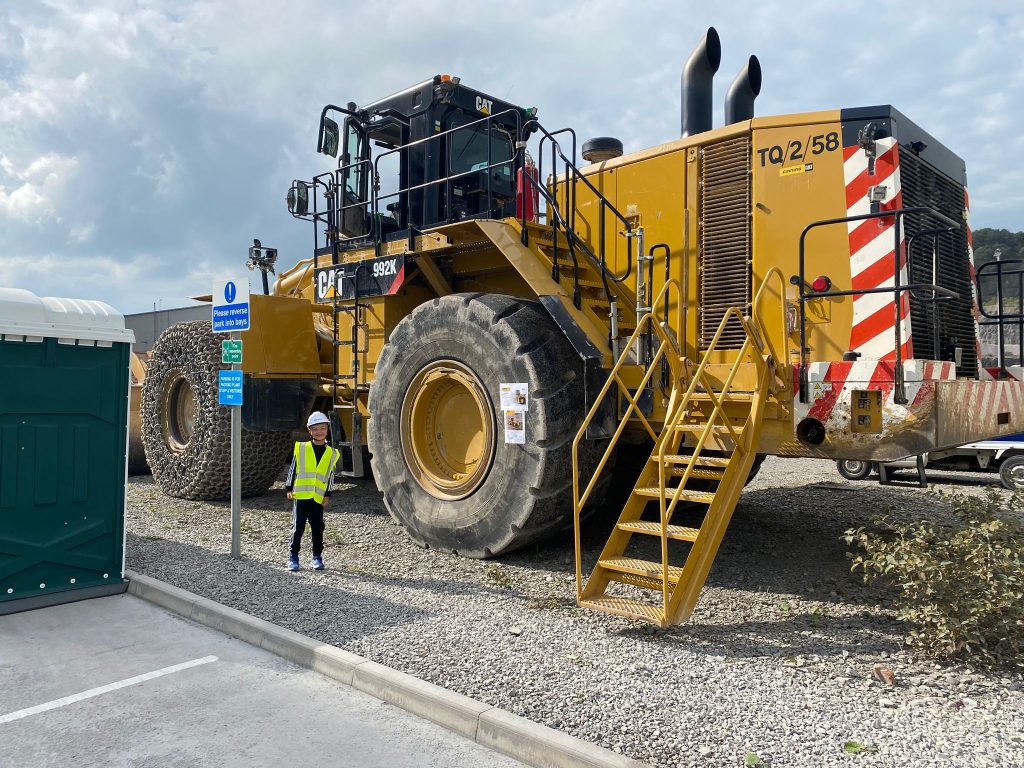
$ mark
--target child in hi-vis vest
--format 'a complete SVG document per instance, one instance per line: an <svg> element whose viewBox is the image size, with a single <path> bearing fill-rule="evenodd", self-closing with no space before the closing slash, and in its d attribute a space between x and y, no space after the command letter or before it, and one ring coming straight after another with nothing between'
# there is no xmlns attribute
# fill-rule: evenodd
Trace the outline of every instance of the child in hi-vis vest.
<svg viewBox="0 0 1024 768"><path fill-rule="evenodd" d="M293 458L285 486L288 498L293 501L293 524L288 565L288 571L297 571L300 567L298 556L307 521L311 529L312 547L311 567L316 570L323 570L323 537L325 526L324 511L333 486L334 473L340 454L326 443L329 430L329 418L319 411L311 413L306 425L313 440L306 442L295 442Z"/></svg>

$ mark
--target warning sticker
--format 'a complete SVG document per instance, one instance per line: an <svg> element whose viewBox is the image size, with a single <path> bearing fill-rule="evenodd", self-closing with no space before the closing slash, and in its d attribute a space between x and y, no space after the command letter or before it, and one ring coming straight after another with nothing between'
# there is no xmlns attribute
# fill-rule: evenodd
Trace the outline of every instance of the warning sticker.
<svg viewBox="0 0 1024 768"><path fill-rule="evenodd" d="M510 410L504 410L505 436L505 444L525 444L525 423L526 413L522 411Z"/></svg>
<svg viewBox="0 0 1024 768"><path fill-rule="evenodd" d="M528 401L529 397L528 393L529 387L529 383L502 383L500 386L500 406L503 411L514 411L523 412L528 411L529 407Z"/></svg>

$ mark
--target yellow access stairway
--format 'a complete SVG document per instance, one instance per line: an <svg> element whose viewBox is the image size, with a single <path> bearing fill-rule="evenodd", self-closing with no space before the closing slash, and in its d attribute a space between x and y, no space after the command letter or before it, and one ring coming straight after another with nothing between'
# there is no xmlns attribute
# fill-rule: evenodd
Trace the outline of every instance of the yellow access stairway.
<svg viewBox="0 0 1024 768"><path fill-rule="evenodd" d="M616 317L618 334L628 335L636 328L635 298L629 294L621 284L609 279L602 279L600 264L595 263L578 245L574 249L570 247L571 239L563 231L542 225L528 223L526 227L530 244L543 257L545 266L552 269L552 274L563 288L579 298L580 310L600 326L608 326L610 309L609 298L613 299L618 307Z"/></svg>
<svg viewBox="0 0 1024 768"><path fill-rule="evenodd" d="M626 412L587 488L581 493L576 452L595 406L574 442L574 478L578 601L581 606L665 626L685 621L693 610L755 459L765 403L778 387L772 350L753 319L732 308L726 313L713 340L698 366L683 358L667 330L649 314L642 318L610 376L597 403L616 382L627 404ZM589 577L584 582L581 561L580 515L602 469L630 417L640 422L654 440L654 447ZM655 431L639 407L640 392L662 368L663 359L672 375L665 418L660 431ZM631 367L627 360L632 345L641 333L650 332L661 341L638 389L626 387L621 376ZM741 323L746 338L724 375L709 365L727 323ZM672 282L663 289L654 305L667 300Z"/></svg>

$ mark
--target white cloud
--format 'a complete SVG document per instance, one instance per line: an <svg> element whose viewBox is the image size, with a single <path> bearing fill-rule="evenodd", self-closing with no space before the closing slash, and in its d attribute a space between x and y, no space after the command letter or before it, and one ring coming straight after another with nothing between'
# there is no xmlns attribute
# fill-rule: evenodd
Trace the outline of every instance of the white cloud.
<svg viewBox="0 0 1024 768"><path fill-rule="evenodd" d="M74 181L77 164L76 158L49 153L29 160L25 166L16 165L16 160L6 155L0 155L0 179L8 183L0 183L0 216L28 225L37 225L60 220L59 211L69 184Z"/></svg>
<svg viewBox="0 0 1024 768"><path fill-rule="evenodd" d="M973 225L1024 229L1024 145L1017 129L1024 112L1024 72L1017 61L1024 38L1024 13L1008 0L966 5L948 0L927 4L898 2L858 12L821 0L796 5L773 2L704 3L596 2L443 3L438 0L394 0L388 4L294 0L286 5L223 0L48 0L35 3L4 3L0 11L0 250L21 260L2 280L103 299L127 311L148 309L153 301L206 291L210 276L240 267L253 236L280 248L282 266L306 256L311 233L284 211L283 195L290 181L325 169L325 160L315 155L316 120L323 103L368 102L444 71L459 75L467 85L539 110L547 128L575 127L581 139L596 135L618 135L630 150L661 143L679 133L679 77L682 63L703 30L713 23L722 35L723 61L715 88L715 121L721 122L724 91L749 54L758 54L765 72L759 115L891 103L965 158L971 178Z"/></svg>
<svg viewBox="0 0 1024 768"><path fill-rule="evenodd" d="M26 183L9 192L4 187L0 185L0 210L8 217L30 223L38 223L54 212L52 207L48 206L45 198L37 188L30 184Z"/></svg>

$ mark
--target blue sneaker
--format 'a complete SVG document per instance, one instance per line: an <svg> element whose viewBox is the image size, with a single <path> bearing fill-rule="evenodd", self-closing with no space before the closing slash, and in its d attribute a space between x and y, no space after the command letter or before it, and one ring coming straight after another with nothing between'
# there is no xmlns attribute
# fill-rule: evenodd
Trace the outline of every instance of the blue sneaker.
<svg viewBox="0 0 1024 768"><path fill-rule="evenodd" d="M288 571L298 571L300 568L299 560L297 555L291 555L288 561L287 566Z"/></svg>
<svg viewBox="0 0 1024 768"><path fill-rule="evenodd" d="M311 559L311 567L315 570L324 570L324 565L322 557L314 555Z"/></svg>

